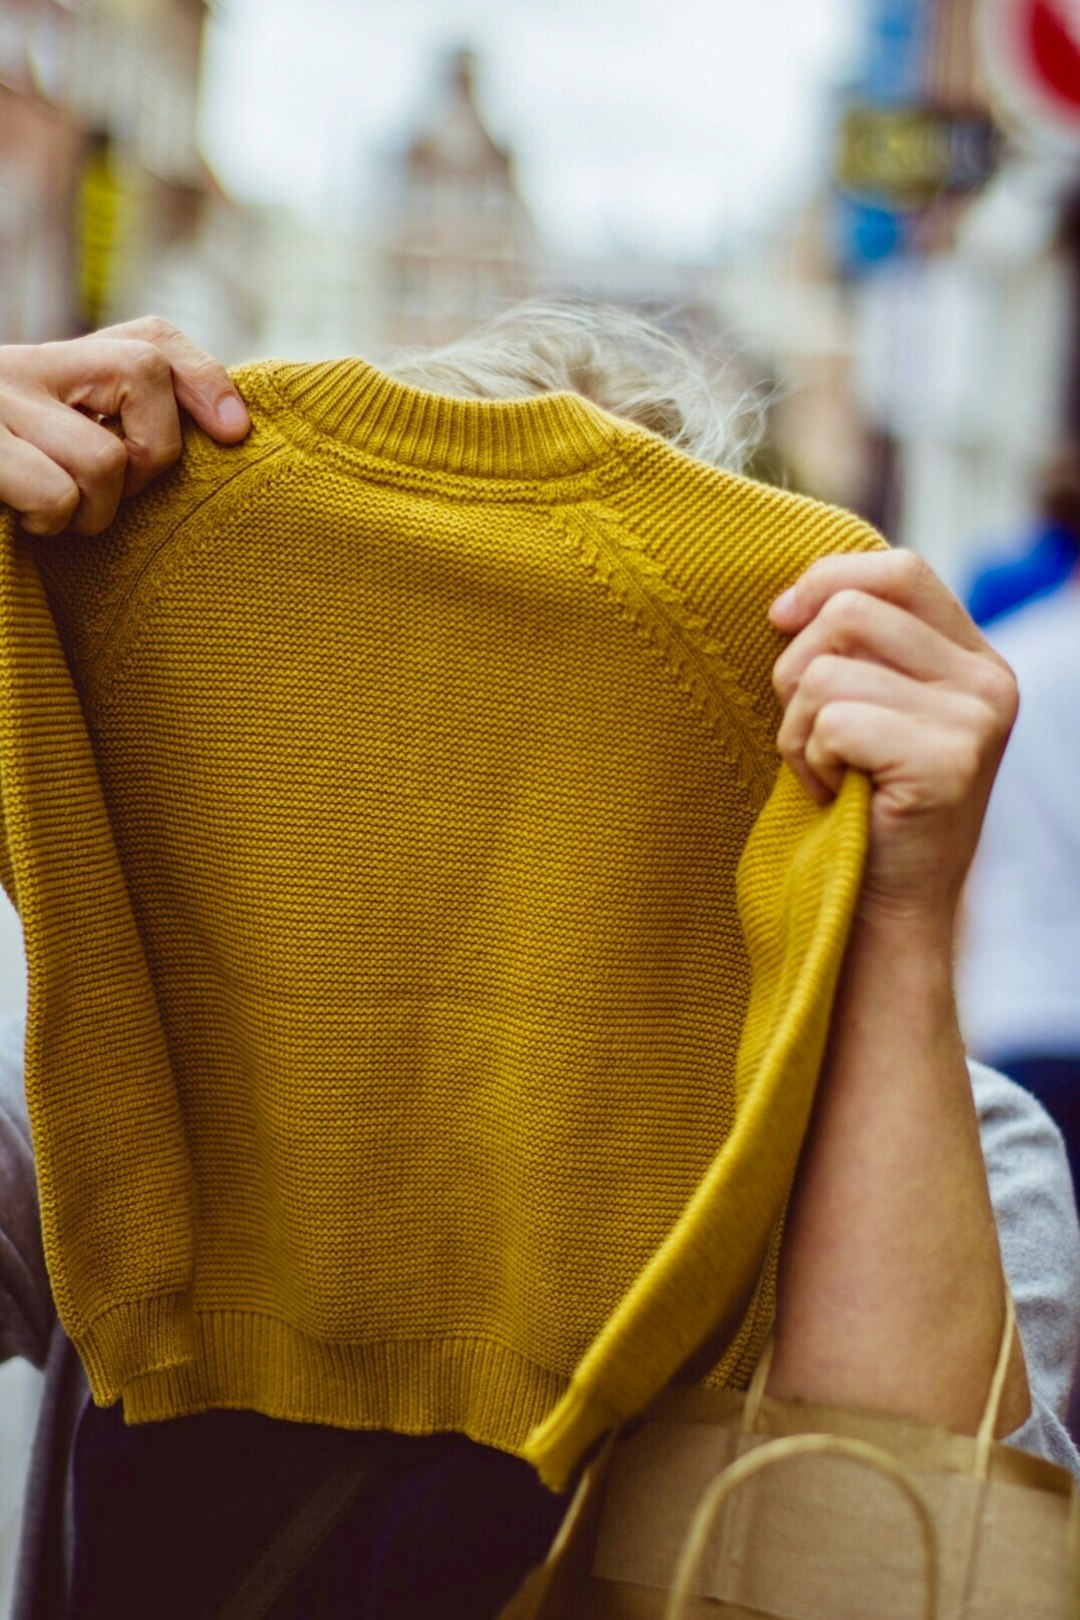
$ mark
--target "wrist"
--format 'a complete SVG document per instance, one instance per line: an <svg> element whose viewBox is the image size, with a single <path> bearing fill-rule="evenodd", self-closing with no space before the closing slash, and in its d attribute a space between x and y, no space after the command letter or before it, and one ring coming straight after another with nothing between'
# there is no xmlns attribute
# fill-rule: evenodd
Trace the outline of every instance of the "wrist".
<svg viewBox="0 0 1080 1620"><path fill-rule="evenodd" d="M934 1049L939 1055L946 1045L956 1053L962 1052L955 1000L953 926L951 916L893 909L860 911L853 922L833 1010L830 1056L854 1025L876 1030L875 1045L927 1054ZM862 1060L853 1067L860 1075L867 1066Z"/></svg>
<svg viewBox="0 0 1080 1620"><path fill-rule="evenodd" d="M946 969L951 977L954 954L957 907L951 899L904 902L884 899L865 893L859 898L852 924L848 952L849 958L858 949L903 961L920 962L936 970Z"/></svg>

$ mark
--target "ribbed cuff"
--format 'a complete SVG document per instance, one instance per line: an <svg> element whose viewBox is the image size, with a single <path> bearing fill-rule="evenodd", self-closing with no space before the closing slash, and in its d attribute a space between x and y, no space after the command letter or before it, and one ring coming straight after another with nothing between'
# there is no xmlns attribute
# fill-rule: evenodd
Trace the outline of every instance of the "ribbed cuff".
<svg viewBox="0 0 1080 1620"><path fill-rule="evenodd" d="M571 1384L553 1411L530 1434L522 1452L523 1459L533 1466L546 1486L559 1493L566 1490L584 1456L596 1439L617 1427L624 1417L613 1407L582 1386Z"/></svg>
<svg viewBox="0 0 1080 1620"><path fill-rule="evenodd" d="M93 1399L100 1407L109 1405L119 1398L124 1385L134 1378L190 1363L195 1353L194 1323L187 1295L172 1293L121 1305L97 1318L83 1334L72 1338L87 1375Z"/></svg>

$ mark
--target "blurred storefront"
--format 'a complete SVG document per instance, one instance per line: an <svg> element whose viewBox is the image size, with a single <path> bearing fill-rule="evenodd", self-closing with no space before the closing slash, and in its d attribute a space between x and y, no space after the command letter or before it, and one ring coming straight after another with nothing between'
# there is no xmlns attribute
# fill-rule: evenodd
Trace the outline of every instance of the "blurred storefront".
<svg viewBox="0 0 1080 1620"><path fill-rule="evenodd" d="M1075 435L1080 301L1072 198L1080 166L1080 23L1068 0L867 0L864 65L842 113L829 218L832 257L849 320L855 402L867 425L861 503L896 542L918 549L954 584L962 584L978 551L1008 537L1028 522L1039 473L1060 445ZM1064 90L1071 70L1077 98L1071 109Z"/></svg>
<svg viewBox="0 0 1080 1620"><path fill-rule="evenodd" d="M196 120L206 0L5 0L0 10L0 341L31 341L79 332L148 306L152 290L178 259L192 272L235 211L198 153ZM244 320L242 280L235 271L214 276L205 291L212 305L226 304L229 328ZM212 319L211 307L197 313Z"/></svg>

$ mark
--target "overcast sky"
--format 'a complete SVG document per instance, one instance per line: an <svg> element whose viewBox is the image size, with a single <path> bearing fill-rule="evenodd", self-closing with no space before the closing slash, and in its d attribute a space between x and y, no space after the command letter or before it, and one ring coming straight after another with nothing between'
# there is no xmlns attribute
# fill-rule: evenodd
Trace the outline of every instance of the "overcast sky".
<svg viewBox="0 0 1080 1620"><path fill-rule="evenodd" d="M825 163L830 94L852 64L861 0L224 0L211 11L203 145L223 180L237 194L323 212L361 205L370 190L374 156L398 146L425 103L441 52L468 43L482 54L482 103L495 132L514 147L525 192L542 226L564 250L701 258L767 222L806 193Z"/></svg>

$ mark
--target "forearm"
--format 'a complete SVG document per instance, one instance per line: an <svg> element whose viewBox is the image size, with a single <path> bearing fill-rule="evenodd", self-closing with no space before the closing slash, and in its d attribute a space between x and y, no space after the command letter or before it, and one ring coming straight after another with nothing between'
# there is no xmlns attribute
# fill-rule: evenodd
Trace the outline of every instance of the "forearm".
<svg viewBox="0 0 1080 1620"><path fill-rule="evenodd" d="M769 1388L772 1393L901 1412L972 1432L980 1419L999 1344L1004 1314L1004 1279L974 1104L953 1004L949 939L944 929L860 922L854 933L837 999L830 1046L788 1219L779 1280L776 1354ZM1015 1341L997 1433L1009 1433L1025 1420L1030 1407L1023 1355Z"/></svg>

